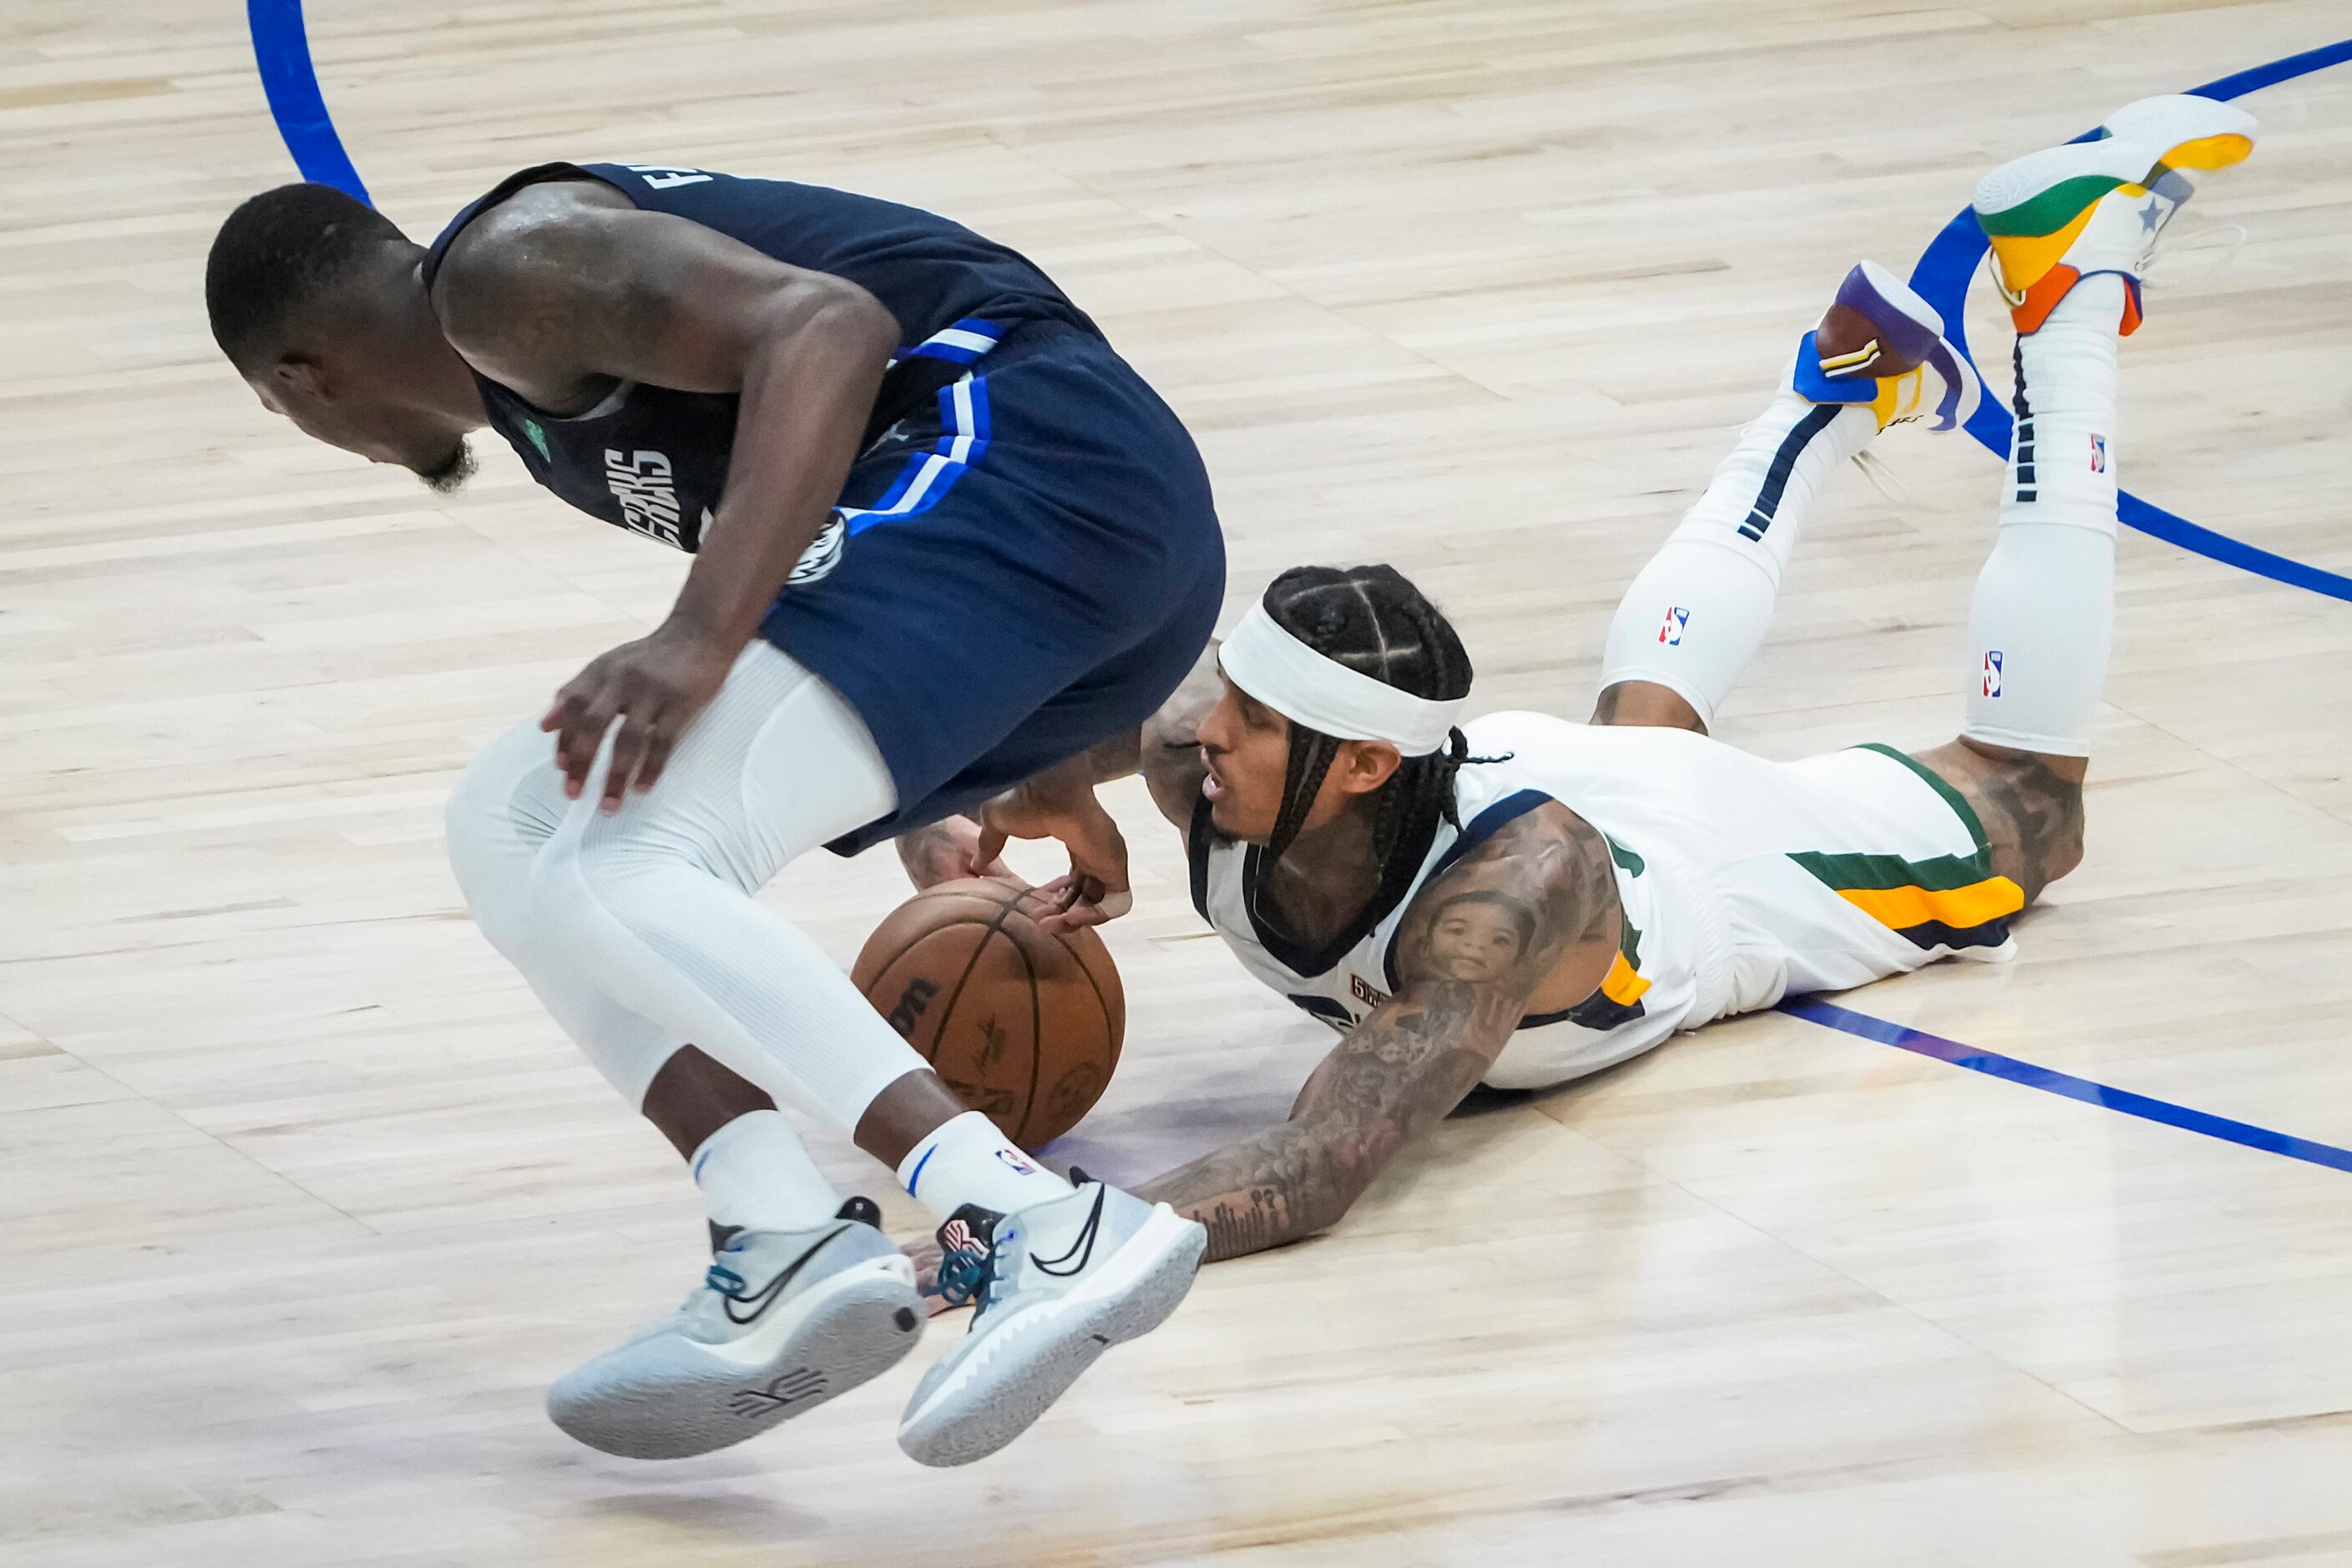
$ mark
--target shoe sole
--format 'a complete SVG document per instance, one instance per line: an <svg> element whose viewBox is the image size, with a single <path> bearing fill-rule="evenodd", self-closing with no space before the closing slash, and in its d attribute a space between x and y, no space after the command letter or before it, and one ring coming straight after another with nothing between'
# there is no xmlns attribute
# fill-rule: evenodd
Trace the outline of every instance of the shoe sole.
<svg viewBox="0 0 2352 1568"><path fill-rule="evenodd" d="M623 1458L670 1460L710 1452L761 1434L883 1373L905 1356L921 1335L926 1317L908 1258L894 1256L866 1260L829 1276L784 1304L741 1339L719 1347L678 1340L664 1365L651 1351L635 1370L623 1364L600 1374L603 1357L555 1384L547 1395L547 1413L558 1427L585 1445Z"/></svg>
<svg viewBox="0 0 2352 1568"><path fill-rule="evenodd" d="M990 1331L992 1339L902 1423L898 1439L904 1452L926 1466L944 1468L971 1463L1002 1448L1034 1423L1108 1348L1148 1334L1165 1321L1188 1293L1208 1242L1205 1229L1161 1206L1097 1275L1058 1300L1040 1303Z"/></svg>
<svg viewBox="0 0 2352 1568"><path fill-rule="evenodd" d="M2239 162L2250 153L2255 123L2250 115L2221 101L2189 97L2144 100L2117 112L2105 139L2043 149L1991 170L1977 185L1972 205L1990 232L2033 237L2055 233L2093 203L2121 184L2145 184L2160 166L2212 169ZM2084 182L2077 201L2065 189L2077 180ZM2046 201L2047 213L2032 210Z"/></svg>

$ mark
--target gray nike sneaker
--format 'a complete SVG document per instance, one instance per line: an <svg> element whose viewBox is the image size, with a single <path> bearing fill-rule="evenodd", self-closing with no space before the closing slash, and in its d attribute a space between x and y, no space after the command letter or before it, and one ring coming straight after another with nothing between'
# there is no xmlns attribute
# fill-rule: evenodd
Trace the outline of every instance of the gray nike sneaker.
<svg viewBox="0 0 2352 1568"><path fill-rule="evenodd" d="M704 1282L672 1316L561 1378L548 1392L547 1411L557 1426L588 1446L623 1457L648 1459L685 1458L739 1443L870 1380L901 1360L920 1336L925 1318L909 1259L876 1227L880 1213L869 1199L852 1197L833 1222L802 1232L737 1231L718 1248Z"/></svg>
<svg viewBox="0 0 2352 1568"><path fill-rule="evenodd" d="M971 1299L976 1309L969 1332L921 1378L902 1419L898 1440L908 1455L929 1466L967 1464L994 1452L1021 1434L1110 1345L1140 1337L1163 1322L1187 1294L1209 1239L1202 1225L1073 1172L1076 1192L1003 1216L968 1204L940 1228L940 1290L952 1304Z"/></svg>

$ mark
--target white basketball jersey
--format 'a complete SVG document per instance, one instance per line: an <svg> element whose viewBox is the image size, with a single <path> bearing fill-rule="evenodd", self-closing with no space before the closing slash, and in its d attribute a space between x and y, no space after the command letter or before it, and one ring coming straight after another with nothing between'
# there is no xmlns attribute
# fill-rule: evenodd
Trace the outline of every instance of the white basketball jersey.
<svg viewBox="0 0 2352 1568"><path fill-rule="evenodd" d="M1498 759L1463 766L1456 782L1459 830L1443 824L1418 875L1394 907L1373 909L1320 952L1300 952L1254 920L1250 894L1262 851L1214 835L1202 803L1191 837L1193 901L1252 973L1341 1031L1352 1027L1397 988L1392 945L1411 900L1430 879L1511 818L1553 799L1604 834L1614 859L1624 924L1620 956L1597 993L1565 1012L1527 1017L1486 1076L1491 1086L1529 1089L1559 1083L1628 1058L1687 1027L1768 1005L1792 993L1841 990L1953 955L2000 960L2015 952L2007 925L2024 900L2016 884L1995 871L1985 828L1962 795L1916 759L1874 744L1781 764L1685 730L1586 725L1528 712L1504 712L1465 725L1471 756Z"/></svg>
<svg viewBox="0 0 2352 1568"><path fill-rule="evenodd" d="M1605 835L1612 851L1624 921L1620 954L1601 988L1573 1008L1527 1017L1489 1082L1515 1081L1511 1060L1541 1064L1535 1077L1551 1083L1597 1069L1648 1049L1685 1024L1699 997L1696 931L1666 915L1675 900L1666 889L1684 881L1659 862L1675 849L1655 841L1654 815L1643 809L1647 784L1686 733L1646 729L1590 727L1536 713L1506 711L1465 725L1471 757L1496 760L1465 764L1456 776L1457 828L1442 822L1420 871L1393 906L1370 909L1318 952L1303 951L1255 921L1251 896L1263 850L1214 834L1204 800L1196 811L1190 844L1194 903L1249 971L1305 1010L1345 1032L1396 990L1393 942L1412 899L1427 882L1511 819L1549 801L1559 801Z"/></svg>

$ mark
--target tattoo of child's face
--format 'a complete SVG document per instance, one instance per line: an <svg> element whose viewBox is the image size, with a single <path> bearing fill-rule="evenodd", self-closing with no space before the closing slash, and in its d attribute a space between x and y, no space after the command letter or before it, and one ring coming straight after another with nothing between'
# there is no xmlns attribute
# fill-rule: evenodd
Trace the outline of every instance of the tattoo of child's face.
<svg viewBox="0 0 2352 1568"><path fill-rule="evenodd" d="M1433 915L1428 939L1430 962L1439 973L1449 979L1474 984L1493 982L1507 975L1523 954L1525 941L1520 929L1528 914L1505 908L1494 895L1467 894L1446 899Z"/></svg>

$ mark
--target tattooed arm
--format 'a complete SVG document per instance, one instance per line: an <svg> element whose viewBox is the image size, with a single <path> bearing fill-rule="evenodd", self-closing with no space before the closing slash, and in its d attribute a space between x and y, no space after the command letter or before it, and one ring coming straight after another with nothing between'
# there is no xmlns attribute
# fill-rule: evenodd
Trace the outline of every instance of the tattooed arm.
<svg viewBox="0 0 2352 1568"><path fill-rule="evenodd" d="M1210 1259L1220 1260L1301 1239L1335 1223L1402 1148L1434 1125L1475 1086L1506 1045L1538 989L1571 985L1579 997L1597 988L1617 950L1622 919L1608 847L1597 830L1555 803L1517 816L1419 892L1408 910L1396 948L1402 988L1349 1033L1307 1080L1286 1123L1219 1150L1136 1190L1140 1197L1169 1204L1210 1228Z"/></svg>

